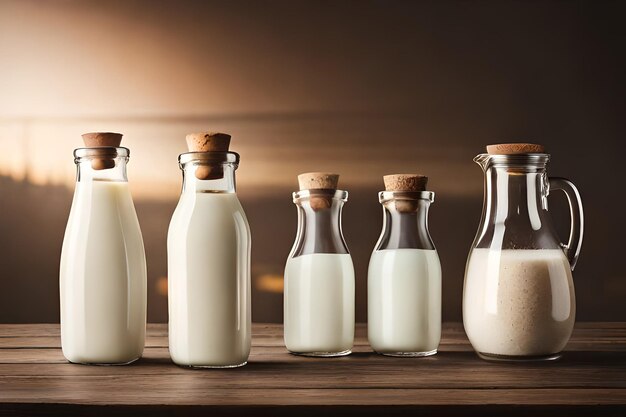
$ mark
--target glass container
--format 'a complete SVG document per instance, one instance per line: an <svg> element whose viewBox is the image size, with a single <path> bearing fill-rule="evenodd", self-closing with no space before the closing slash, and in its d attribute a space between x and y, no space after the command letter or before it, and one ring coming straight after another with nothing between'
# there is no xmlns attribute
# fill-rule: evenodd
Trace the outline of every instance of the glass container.
<svg viewBox="0 0 626 417"><path fill-rule="evenodd" d="M63 243L60 267L61 331L63 354L70 362L88 364L126 364L136 360L143 354L146 320L146 266L143 242L137 217L128 185L126 167L129 157L129 149L120 147L77 148L74 153L77 170L76 188Z"/></svg>
<svg viewBox="0 0 626 417"><path fill-rule="evenodd" d="M300 190L292 195L298 211L298 229L294 245L286 263L284 289L284 338L287 349L292 353L313 356L331 357L350 354L353 346L354 330L354 296L355 286L352 260L343 236L341 222L342 208L348 197L347 191L327 189Z"/></svg>
<svg viewBox="0 0 626 417"><path fill-rule="evenodd" d="M168 234L168 277L169 345L170 355L175 363L182 366L216 368L230 368L247 364L251 345L250 230L245 213L236 194L235 173L239 163L239 156L236 152L190 152L179 155L179 164L183 174L183 182L181 196L170 223Z"/></svg>
<svg viewBox="0 0 626 417"><path fill-rule="evenodd" d="M571 335L575 318L575 298L572 273L580 252L583 234L583 213L581 199L576 187L566 179L548 177L546 169L550 156L544 153L502 155L482 154L473 159L483 168L485 178L483 214L469 257L466 269L463 302L463 316L465 329L473 347L482 358L496 360L546 360L558 358ZM554 228L548 205L548 194L556 190L564 192L569 201L571 214L570 236L566 244L561 243Z"/></svg>
<svg viewBox="0 0 626 417"><path fill-rule="evenodd" d="M436 353L441 334L441 267L438 255L428 230L428 214L430 206L434 199L434 193L429 191L384 191L379 193L379 200L383 208L383 226L381 234L370 260L368 275L368 336L370 344L376 352L391 356L428 356Z"/></svg>

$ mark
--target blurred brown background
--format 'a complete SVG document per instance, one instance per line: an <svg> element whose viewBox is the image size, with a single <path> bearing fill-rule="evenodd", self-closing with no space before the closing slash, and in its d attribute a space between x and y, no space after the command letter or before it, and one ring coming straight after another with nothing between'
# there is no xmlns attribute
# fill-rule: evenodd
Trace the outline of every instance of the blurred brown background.
<svg viewBox="0 0 626 417"><path fill-rule="evenodd" d="M125 133L124 144L131 148L130 179L146 246L149 284L149 321L167 321L166 232L178 195L181 178L175 158L185 150L184 133L208 128L233 133L232 148L242 154L237 190L250 220L253 236L253 320L278 322L282 320L282 271L296 232L296 212L289 195L296 187L296 174L311 170L332 170L341 173L340 185L351 193L344 214L344 231L357 271L357 321L366 321L366 265L383 223L376 193L382 186L381 175L396 172L426 173L437 198L431 212L431 232L444 266L444 320L460 320L464 263L480 218L482 199L482 173L471 160L487 143L524 140L544 143L553 157L549 173L573 179L582 192L586 214L585 244L575 275L579 320L625 320L626 276L622 242L626 226L624 183L626 68L624 2L582 1L517 2L291 1L48 1L0 0L0 271L0 322L58 322L58 262L74 184L73 148L81 146L80 133L107 129ZM551 210L564 237L568 228L565 198L551 197Z"/></svg>

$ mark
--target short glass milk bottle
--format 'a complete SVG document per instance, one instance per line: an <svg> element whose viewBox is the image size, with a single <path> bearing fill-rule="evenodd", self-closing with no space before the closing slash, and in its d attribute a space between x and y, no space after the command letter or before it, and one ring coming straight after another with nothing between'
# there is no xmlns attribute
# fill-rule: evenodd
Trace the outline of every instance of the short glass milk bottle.
<svg viewBox="0 0 626 417"><path fill-rule="evenodd" d="M246 365L251 346L251 305L250 260L251 243L250 230L246 216L236 194L235 173L239 163L239 154L229 151L230 135L219 133L202 133L187 134L188 153L179 155L179 162L183 175L182 193L170 223L167 242L168 252L169 351L173 361L181 366L216 368L230 368Z"/></svg>
<svg viewBox="0 0 626 417"><path fill-rule="evenodd" d="M377 353L392 356L428 356L436 353L441 338L441 267L439 258L428 229L428 210L434 199L434 193L426 190L427 177L413 174L397 174L384 177L386 191L379 192L379 200L383 207L383 229L370 261L368 275L368 336L370 344Z"/></svg>
<svg viewBox="0 0 626 417"><path fill-rule="evenodd" d="M86 147L74 150L77 173L76 188L63 243L60 270L61 341L64 355L69 362L87 364L126 364L141 358L145 339L147 286L146 279L146 265L143 241L127 180L126 167L129 157L129 150L120 146L122 135L114 133L90 133L83 135Z"/></svg>
<svg viewBox="0 0 626 417"><path fill-rule="evenodd" d="M292 353L310 356L331 357L351 354L354 336L355 290L354 272L352 260L342 234L341 221L342 208L348 197L347 191L337 190L338 175L334 174L314 172L298 175L300 191L293 193L293 200L298 210L298 231L293 247L286 264L284 280L284 339L287 349Z"/></svg>
<svg viewBox="0 0 626 417"><path fill-rule="evenodd" d="M548 360L558 358L571 336L575 318L575 299L572 272L581 249L583 230L583 215L581 199L575 186L569 180L547 177L546 166L550 156L544 152L543 146L532 144L502 144L487 146L487 154L480 154L474 159L483 169L485 176L485 193L482 219L469 256L466 270L463 300L463 317L465 330L472 345L480 357L490 360ZM556 234L548 208L548 194L555 190L562 190L569 200L571 215L570 237L567 244L562 244Z"/></svg>

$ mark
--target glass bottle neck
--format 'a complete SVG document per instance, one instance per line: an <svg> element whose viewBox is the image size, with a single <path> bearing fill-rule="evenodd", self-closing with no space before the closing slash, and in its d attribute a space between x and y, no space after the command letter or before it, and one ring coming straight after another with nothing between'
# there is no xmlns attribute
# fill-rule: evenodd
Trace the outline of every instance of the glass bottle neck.
<svg viewBox="0 0 626 417"><path fill-rule="evenodd" d="M347 246L343 237L341 219L343 205L347 200L348 192L340 190L305 190L294 193L293 198L298 210L298 230L295 242L290 257L296 257L302 255L320 253L349 254Z"/></svg>
<svg viewBox="0 0 626 417"><path fill-rule="evenodd" d="M430 205L434 198L434 193L426 191L427 192L379 192L379 199L383 207L383 228L375 250L400 249L415 249L434 250L435 248L428 229L428 213Z"/></svg>
<svg viewBox="0 0 626 417"><path fill-rule="evenodd" d="M179 155L179 164L183 174L183 178L182 193L235 193L236 189L235 172L238 166L239 155L232 152L192 152Z"/></svg>
<svg viewBox="0 0 626 417"><path fill-rule="evenodd" d="M225 193L236 193L235 173L236 167L229 163L219 164L201 164L191 162L181 166L183 177L182 193L188 192ZM208 168L214 172L220 171L219 175L212 177L205 178L204 171Z"/></svg>
<svg viewBox="0 0 626 417"><path fill-rule="evenodd" d="M75 162L77 166L77 182L104 181L127 182L127 163L129 159L129 150L126 148L104 147L98 148L79 148L74 151Z"/></svg>

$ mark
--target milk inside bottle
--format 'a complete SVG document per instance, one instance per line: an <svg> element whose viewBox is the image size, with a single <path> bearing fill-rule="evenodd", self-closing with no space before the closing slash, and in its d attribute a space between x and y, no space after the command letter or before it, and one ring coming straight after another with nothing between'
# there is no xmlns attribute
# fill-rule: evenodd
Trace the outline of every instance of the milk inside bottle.
<svg viewBox="0 0 626 417"><path fill-rule="evenodd" d="M143 354L146 320L146 265L142 236L127 181L126 166L129 156L129 150L120 146L122 134L106 133L92 133L83 135L86 147L75 150L74 154L78 172L75 192L63 243L60 267L61 338L63 354L69 362L88 364L126 364L136 360Z"/></svg>
<svg viewBox="0 0 626 417"><path fill-rule="evenodd" d="M483 168L485 176L485 194L483 214L468 260L465 277L463 301L463 318L465 330L472 345L480 357L489 360L549 360L559 358L568 341L574 326L576 306L572 273L581 248L583 219L582 205L579 193L572 183L562 178L548 178L546 168L550 157L539 144L500 144L487 146L488 152L473 159ZM571 213L570 237L566 244L562 244L555 232L548 207L548 194L555 190L563 191L569 200Z"/></svg>
<svg viewBox="0 0 626 417"><path fill-rule="evenodd" d="M298 209L298 230L295 242L286 264L284 280L284 339L286 347L291 353L312 356L328 357L349 355L353 346L354 332L354 307L355 288L353 264L341 230L341 216L343 204L347 201L348 192L337 189L338 175L334 174L314 172L299 175L300 191L293 193L293 200Z"/></svg>
<svg viewBox="0 0 626 417"><path fill-rule="evenodd" d="M439 258L428 230L428 211L435 194L425 190L427 177L414 174L397 174L384 177L386 191L379 192L379 199L383 207L383 230L370 260L368 275L368 336L370 344L376 352L391 356L428 356L436 353L441 334L441 268Z"/></svg>
<svg viewBox="0 0 626 417"><path fill-rule="evenodd" d="M178 365L195 367L226 368L242 366L247 363L251 345L250 254L251 247L250 231L246 216L235 192L235 174L239 161L239 154L229 151L230 135L219 133L203 133L188 134L187 141L190 152L179 155L179 163L184 176L181 196L170 223L167 242L168 250L169 348L172 359Z"/></svg>

